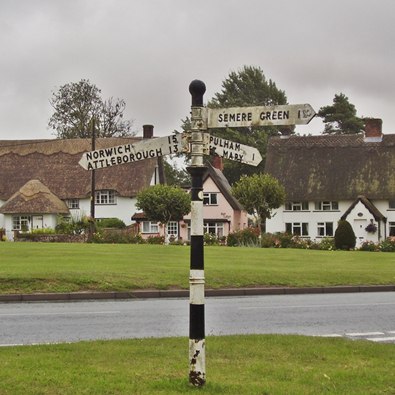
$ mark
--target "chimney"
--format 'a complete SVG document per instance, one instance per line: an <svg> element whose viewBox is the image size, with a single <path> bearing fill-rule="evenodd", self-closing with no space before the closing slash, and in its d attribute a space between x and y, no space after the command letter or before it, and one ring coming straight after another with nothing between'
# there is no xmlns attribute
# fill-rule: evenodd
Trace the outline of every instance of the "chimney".
<svg viewBox="0 0 395 395"><path fill-rule="evenodd" d="M143 125L143 138L145 139L149 139L153 137L153 132L154 126L152 125Z"/></svg>
<svg viewBox="0 0 395 395"><path fill-rule="evenodd" d="M290 137L292 133L294 128L290 127L284 127L280 129L280 138L282 139L286 139Z"/></svg>
<svg viewBox="0 0 395 395"><path fill-rule="evenodd" d="M366 118L364 119L365 125L365 134L364 141L367 142L381 142L383 137L382 130L382 120L377 118Z"/></svg>
<svg viewBox="0 0 395 395"><path fill-rule="evenodd" d="M224 168L223 163L222 157L216 155L216 156L213 157L212 162L213 167L221 171L223 171Z"/></svg>

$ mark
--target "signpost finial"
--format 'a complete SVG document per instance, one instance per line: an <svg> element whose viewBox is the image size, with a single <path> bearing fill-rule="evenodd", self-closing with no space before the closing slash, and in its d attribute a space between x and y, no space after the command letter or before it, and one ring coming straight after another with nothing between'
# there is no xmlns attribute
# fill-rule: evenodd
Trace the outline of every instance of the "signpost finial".
<svg viewBox="0 0 395 395"><path fill-rule="evenodd" d="M203 106L203 96L206 91L206 86L204 82L200 80L195 79L190 83L189 87L189 91L192 97L192 106Z"/></svg>

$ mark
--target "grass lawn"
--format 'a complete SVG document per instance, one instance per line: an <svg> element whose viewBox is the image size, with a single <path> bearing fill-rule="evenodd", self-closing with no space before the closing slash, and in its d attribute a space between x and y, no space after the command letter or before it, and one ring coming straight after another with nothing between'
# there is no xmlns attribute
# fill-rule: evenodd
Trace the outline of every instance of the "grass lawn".
<svg viewBox="0 0 395 395"><path fill-rule="evenodd" d="M107 341L84 342L72 344L28 346L4 348L0 350L0 394L76 395L81 394L187 394L192 393L217 394L272 394L290 395L345 394L375 394L395 394L395 344L376 344L364 341L275 335L211 337L207 339L207 382L205 387L198 389L188 386L188 339L182 338Z"/></svg>
<svg viewBox="0 0 395 395"><path fill-rule="evenodd" d="M0 293L66 292L89 291L120 291L153 288L157 289L188 288L190 248L181 246L102 244L12 243L4 242L0 244ZM376 285L395 284L395 253L375 253L355 251L322 251L291 249L236 248L225 247L205 247L205 271L207 288L268 286L293 286Z"/></svg>

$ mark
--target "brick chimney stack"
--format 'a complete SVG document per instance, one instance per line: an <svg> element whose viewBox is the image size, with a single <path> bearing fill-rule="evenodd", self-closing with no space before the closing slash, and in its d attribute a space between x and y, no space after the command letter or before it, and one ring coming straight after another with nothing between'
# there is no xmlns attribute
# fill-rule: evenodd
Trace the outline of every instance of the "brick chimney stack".
<svg viewBox="0 0 395 395"><path fill-rule="evenodd" d="M212 163L213 167L221 171L223 171L224 168L223 163L222 157L218 156L214 156L212 160Z"/></svg>
<svg viewBox="0 0 395 395"><path fill-rule="evenodd" d="M143 138L146 139L153 138L153 132L154 126L152 125L143 125Z"/></svg>
<svg viewBox="0 0 395 395"><path fill-rule="evenodd" d="M365 142L381 142L383 137L382 130L382 120L377 118L366 118L364 119L365 125L365 139L364 137Z"/></svg>

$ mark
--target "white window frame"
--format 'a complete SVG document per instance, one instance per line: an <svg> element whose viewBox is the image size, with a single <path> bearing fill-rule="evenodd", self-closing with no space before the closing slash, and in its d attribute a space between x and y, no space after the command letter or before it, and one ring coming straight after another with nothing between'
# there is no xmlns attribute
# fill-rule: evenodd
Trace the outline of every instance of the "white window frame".
<svg viewBox="0 0 395 395"><path fill-rule="evenodd" d="M292 201L290 202L286 202L285 205L285 210L288 211L308 211L309 209L309 202L307 201Z"/></svg>
<svg viewBox="0 0 395 395"><path fill-rule="evenodd" d="M212 192L205 192L204 194L203 201L203 205L216 206L218 205L218 193Z"/></svg>
<svg viewBox="0 0 395 395"><path fill-rule="evenodd" d="M178 237L178 222L176 221L169 221L167 224L167 234L170 238L170 236L174 236Z"/></svg>
<svg viewBox="0 0 395 395"><path fill-rule="evenodd" d="M334 233L333 232L333 222L321 222L317 223L317 233L318 237L333 237Z"/></svg>
<svg viewBox="0 0 395 395"><path fill-rule="evenodd" d="M317 201L319 202L315 202L315 210L318 211L338 211L339 209L339 205L337 201Z"/></svg>
<svg viewBox="0 0 395 395"><path fill-rule="evenodd" d="M158 234L159 232L159 226L157 222L149 221L142 221L141 229L141 233L148 234Z"/></svg>
<svg viewBox="0 0 395 395"><path fill-rule="evenodd" d="M112 205L116 204L116 195L114 190L100 190L95 192L95 204L98 205Z"/></svg>
<svg viewBox="0 0 395 395"><path fill-rule="evenodd" d="M23 215L21 216L13 216L12 219L13 226L13 230L21 231L24 226L26 226L27 230L30 230L31 222L31 217L29 216Z"/></svg>
<svg viewBox="0 0 395 395"><path fill-rule="evenodd" d="M80 207L79 202L80 204L80 200L76 198L71 198L73 199L68 199L66 200L66 204L69 209L79 209Z"/></svg>
<svg viewBox="0 0 395 395"><path fill-rule="evenodd" d="M306 223L300 222L293 222L289 223L286 223L286 230L287 232L288 230L287 228L290 227L291 233L291 234L296 235L303 237L305 237L309 236L309 224L305 222Z"/></svg>
<svg viewBox="0 0 395 395"><path fill-rule="evenodd" d="M204 233L209 233L214 234L219 238L223 237L224 233L224 223L222 222L208 221L204 221Z"/></svg>
<svg viewBox="0 0 395 395"><path fill-rule="evenodd" d="M394 235L395 237L395 222L391 222L393 221L389 222L389 236L393 237Z"/></svg>
<svg viewBox="0 0 395 395"><path fill-rule="evenodd" d="M395 210L395 199L391 199L390 201L389 199L389 206L388 204L389 210Z"/></svg>

